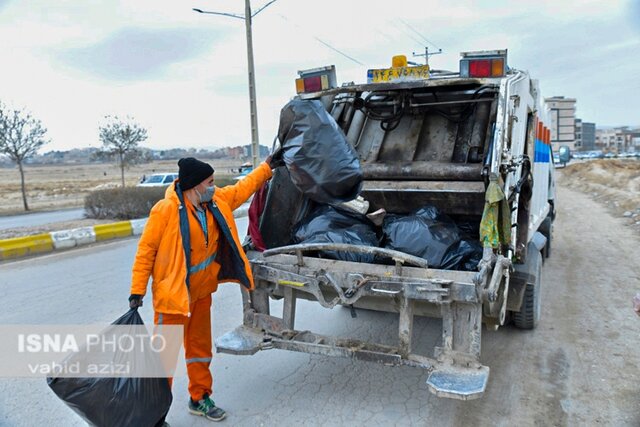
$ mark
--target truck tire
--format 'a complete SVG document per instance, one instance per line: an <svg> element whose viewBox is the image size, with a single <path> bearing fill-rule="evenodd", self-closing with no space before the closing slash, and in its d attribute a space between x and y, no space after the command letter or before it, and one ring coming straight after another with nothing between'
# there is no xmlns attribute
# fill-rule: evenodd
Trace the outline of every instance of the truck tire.
<svg viewBox="0 0 640 427"><path fill-rule="evenodd" d="M552 220L551 216L547 216L547 217L542 223L539 228L540 233L541 233L546 237L547 241L545 246L542 252L544 258L548 258L551 253L552 231Z"/></svg>
<svg viewBox="0 0 640 427"><path fill-rule="evenodd" d="M541 282L542 262L540 261L537 266L535 283L527 283L520 312L513 312L513 322L516 327L520 329L530 330L535 328L539 322L541 311Z"/></svg>

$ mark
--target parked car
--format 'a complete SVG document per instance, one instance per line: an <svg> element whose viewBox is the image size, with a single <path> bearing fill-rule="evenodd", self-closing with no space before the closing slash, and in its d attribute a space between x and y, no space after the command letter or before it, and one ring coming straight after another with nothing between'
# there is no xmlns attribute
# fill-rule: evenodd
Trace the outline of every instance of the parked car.
<svg viewBox="0 0 640 427"><path fill-rule="evenodd" d="M253 170L253 166L251 162L247 162L235 169L232 169L233 172L238 172L239 174L240 175L234 177L233 180L238 180L242 179L248 175Z"/></svg>
<svg viewBox="0 0 640 427"><path fill-rule="evenodd" d="M178 178L178 173L160 173L158 174L154 174L144 177L143 181L136 185L139 187L162 187L170 185L174 180Z"/></svg>

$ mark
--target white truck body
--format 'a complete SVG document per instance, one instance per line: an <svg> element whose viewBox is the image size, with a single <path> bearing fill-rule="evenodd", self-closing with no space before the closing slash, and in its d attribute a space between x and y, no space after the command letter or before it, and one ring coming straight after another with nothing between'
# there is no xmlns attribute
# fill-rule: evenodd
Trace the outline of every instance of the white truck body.
<svg viewBox="0 0 640 427"><path fill-rule="evenodd" d="M429 202L450 215L480 220L485 209L485 192L491 179L498 182L509 203L511 230L508 243L497 248L486 248L477 271L434 270L417 257L380 248L327 246L323 249L368 252L391 258L396 265L358 263L313 257L318 245L291 244L286 237L294 224L308 212L310 202L294 188L284 167L275 172L260 225L268 251L248 251L257 288L251 294L244 292L244 324L216 340L217 351L235 354L249 354L272 348L374 361L392 365L406 365L426 368L428 388L438 396L465 399L481 397L487 385L489 367L480 363L482 323L495 330L513 317L517 327L534 328L540 316L540 274L543 256L548 256L554 208L554 172L545 117L537 82L524 71L510 70L502 77L470 78L451 73L434 74L428 79L354 85L298 95L305 99L320 99L358 152L364 173L363 197L375 208L385 208L388 212L405 213ZM295 329L296 299L309 299L329 308L339 305L399 313L398 346L321 335ZM442 317L442 343L431 356L413 353L413 316ZM385 108L397 105L403 113L385 128L366 108ZM284 299L282 314L271 314L269 299Z"/></svg>

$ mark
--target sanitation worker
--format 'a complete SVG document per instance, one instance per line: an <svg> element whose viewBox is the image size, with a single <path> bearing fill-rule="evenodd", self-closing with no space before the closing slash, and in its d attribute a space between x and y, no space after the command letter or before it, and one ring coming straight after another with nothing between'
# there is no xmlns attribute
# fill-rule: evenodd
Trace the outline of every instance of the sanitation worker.
<svg viewBox="0 0 640 427"><path fill-rule="evenodd" d="M148 280L152 277L152 290L155 325L184 325L184 343L190 394L188 409L191 413L213 421L221 421L227 414L212 401L212 376L209 369L212 357L211 312L212 296L220 282L237 282L250 291L254 286L248 260L241 246L232 212L240 206L270 178L275 161L270 157L236 184L218 188L214 184L214 169L208 164L191 157L179 159L179 177L167 190L164 197L152 209L139 243L133 267L129 304L131 308L140 307L146 293Z"/></svg>

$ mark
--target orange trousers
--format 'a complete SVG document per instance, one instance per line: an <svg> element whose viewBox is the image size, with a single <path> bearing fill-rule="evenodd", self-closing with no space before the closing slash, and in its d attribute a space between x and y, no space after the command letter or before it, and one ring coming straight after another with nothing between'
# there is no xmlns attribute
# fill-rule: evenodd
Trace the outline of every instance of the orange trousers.
<svg viewBox="0 0 640 427"><path fill-rule="evenodd" d="M154 312L154 321L155 325L184 325L184 343L186 364L189 381L188 390L192 400L197 401L203 398L204 394L212 395L213 378L209 369L212 357L211 312L212 299L210 295L192 303L190 307L191 317L175 314ZM173 378L169 378L170 386Z"/></svg>

